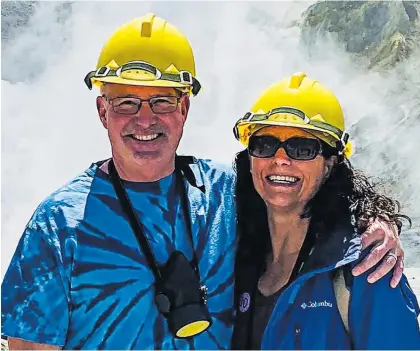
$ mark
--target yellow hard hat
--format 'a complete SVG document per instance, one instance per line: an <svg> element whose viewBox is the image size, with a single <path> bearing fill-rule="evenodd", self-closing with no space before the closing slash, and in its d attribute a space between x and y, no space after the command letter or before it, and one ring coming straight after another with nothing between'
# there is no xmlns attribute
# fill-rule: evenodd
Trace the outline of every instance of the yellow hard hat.
<svg viewBox="0 0 420 351"><path fill-rule="evenodd" d="M151 12L140 18L136 18L120 26L109 38L103 47L97 63L96 70L88 73L85 78L85 83L91 90L93 85L99 86L103 83L113 83L131 85L171 87L189 91L195 96L199 91L201 86L196 77L194 54L188 40L176 27Z"/></svg>
<svg viewBox="0 0 420 351"><path fill-rule="evenodd" d="M276 126L295 127L304 129L333 147L338 149L339 153L344 154L349 157L352 149L349 140L349 135L345 130L344 114L337 98L331 91L316 80L310 78L304 73L298 72L287 78L283 79L268 87L260 96L246 115L238 120L234 128L235 137L247 147L250 136L265 126Z"/></svg>

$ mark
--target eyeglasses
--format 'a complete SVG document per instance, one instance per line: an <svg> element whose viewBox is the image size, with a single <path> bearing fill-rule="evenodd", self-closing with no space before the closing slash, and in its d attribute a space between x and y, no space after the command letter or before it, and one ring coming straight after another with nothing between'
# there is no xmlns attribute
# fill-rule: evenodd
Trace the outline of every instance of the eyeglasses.
<svg viewBox="0 0 420 351"><path fill-rule="evenodd" d="M171 113L176 111L181 97L177 96L160 96L152 97L148 99L142 99L135 97L119 97L108 100L106 96L103 96L110 104L115 112L119 114L132 115L136 114L140 109L143 102L147 102L154 114L162 114Z"/></svg>
<svg viewBox="0 0 420 351"><path fill-rule="evenodd" d="M286 140L284 142L273 136L267 135L262 135L260 136L251 136L248 147L248 151L251 156L259 158L270 158L274 156L280 148L284 149L288 157L295 160L314 160L318 155L323 154L323 150L321 142L317 139L298 137L293 137Z"/></svg>

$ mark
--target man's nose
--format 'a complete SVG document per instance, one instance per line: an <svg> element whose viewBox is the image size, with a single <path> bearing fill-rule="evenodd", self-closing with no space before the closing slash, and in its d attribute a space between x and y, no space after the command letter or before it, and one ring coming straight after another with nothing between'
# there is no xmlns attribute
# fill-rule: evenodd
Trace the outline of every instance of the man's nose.
<svg viewBox="0 0 420 351"><path fill-rule="evenodd" d="M152 110L147 102L143 102L138 112L134 117L135 121L135 123L143 128L146 128L156 123L156 116Z"/></svg>

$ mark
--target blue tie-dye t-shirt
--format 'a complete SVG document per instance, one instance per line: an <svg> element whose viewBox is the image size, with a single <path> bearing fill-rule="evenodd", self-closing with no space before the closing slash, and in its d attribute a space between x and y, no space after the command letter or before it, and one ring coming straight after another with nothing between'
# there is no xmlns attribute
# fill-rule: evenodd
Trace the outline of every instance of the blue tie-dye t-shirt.
<svg viewBox="0 0 420 351"><path fill-rule="evenodd" d="M154 277L120 206L108 175L95 164L47 198L38 207L24 231L2 284L2 335L19 338L39 343L58 345L66 349L229 349L233 323L233 273L236 238L234 191L235 178L232 169L215 166L211 161L199 160L191 166L197 185L184 180L188 196L194 246L198 257L202 283L208 287L208 307L214 323L206 332L188 340L173 338L167 327L167 321L158 311L154 301ZM188 258L192 258L192 245L187 233L183 210L175 185L175 176L173 174L159 181L150 183L123 182L144 229L157 261L163 265L174 250L181 250Z"/></svg>

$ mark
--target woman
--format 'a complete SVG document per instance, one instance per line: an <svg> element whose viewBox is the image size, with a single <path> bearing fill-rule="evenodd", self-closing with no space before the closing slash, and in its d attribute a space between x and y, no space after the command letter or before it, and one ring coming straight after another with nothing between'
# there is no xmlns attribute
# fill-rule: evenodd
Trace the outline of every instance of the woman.
<svg viewBox="0 0 420 351"><path fill-rule="evenodd" d="M237 155L236 164L238 175L237 189L239 226L241 233L236 267L238 307L236 324L232 348L261 349L420 349L420 334L417 319L419 305L404 276L395 290L390 287L388 277L373 284L367 283L366 274L353 278L350 271L362 258L359 232L368 224L368 217L396 221L401 228L403 219L411 220L398 212L397 202L378 193L363 175L353 169L348 159L351 151L348 134L344 130L344 117L339 103L331 91L302 73L298 73L271 86L261 95L252 108L235 126L235 136L248 148Z"/></svg>

